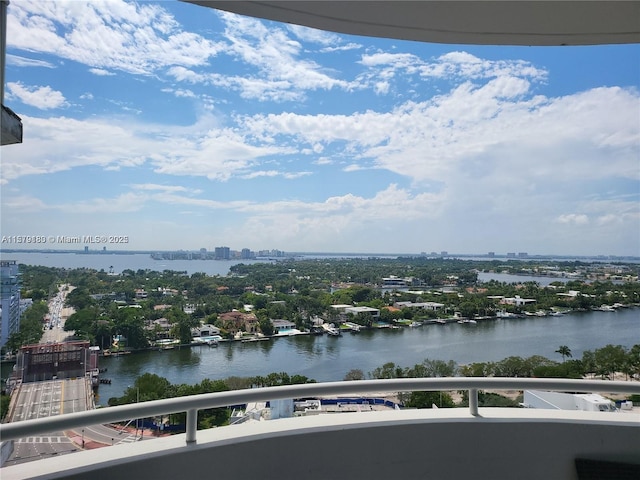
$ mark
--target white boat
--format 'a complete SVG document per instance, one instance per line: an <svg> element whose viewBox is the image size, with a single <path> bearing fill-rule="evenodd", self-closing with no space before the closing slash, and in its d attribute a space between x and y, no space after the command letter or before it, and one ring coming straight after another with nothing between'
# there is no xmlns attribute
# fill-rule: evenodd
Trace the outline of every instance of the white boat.
<svg viewBox="0 0 640 480"><path fill-rule="evenodd" d="M340 336L340 330L333 325L335 324L330 324L330 325L325 323L322 326L324 330L328 335L335 336Z"/></svg>
<svg viewBox="0 0 640 480"><path fill-rule="evenodd" d="M603 304L596 310L608 312L613 312L617 310L612 306Z"/></svg>

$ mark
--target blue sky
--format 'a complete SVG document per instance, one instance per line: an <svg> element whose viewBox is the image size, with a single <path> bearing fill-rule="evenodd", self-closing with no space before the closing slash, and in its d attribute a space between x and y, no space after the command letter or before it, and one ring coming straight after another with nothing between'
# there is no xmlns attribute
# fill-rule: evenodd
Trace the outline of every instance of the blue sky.
<svg viewBox="0 0 640 480"><path fill-rule="evenodd" d="M581 47L498 47L430 44L342 35L233 15L181 2L58 2L12 0L8 8L5 104L21 116L24 127L24 144L1 147L1 235L128 235L129 244L107 248L158 250L213 248L224 245L234 249L342 252L413 253L437 251L589 255L640 255L640 45ZM47 243L48 248L78 247Z"/></svg>

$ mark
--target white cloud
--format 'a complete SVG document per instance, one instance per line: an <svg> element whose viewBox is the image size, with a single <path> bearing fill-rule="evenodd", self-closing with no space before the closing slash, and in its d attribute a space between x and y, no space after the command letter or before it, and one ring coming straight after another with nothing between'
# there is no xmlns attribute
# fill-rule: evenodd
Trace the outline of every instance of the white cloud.
<svg viewBox="0 0 640 480"><path fill-rule="evenodd" d="M175 96L179 98L197 98L196 94L192 91L188 89L178 89L168 88L164 88L160 91L167 93L171 93Z"/></svg>
<svg viewBox="0 0 640 480"><path fill-rule="evenodd" d="M332 165L334 162L331 158L327 157L321 157L316 160L313 163L317 165Z"/></svg>
<svg viewBox="0 0 640 480"><path fill-rule="evenodd" d="M338 35L334 33L302 26L290 24L292 25L287 25L288 30L294 33L296 37L303 41L319 44L325 46L331 46L340 45L342 42L342 38Z"/></svg>
<svg viewBox="0 0 640 480"><path fill-rule="evenodd" d="M559 216L556 220L558 223L565 224L585 225L589 224L589 217L584 214L564 214Z"/></svg>
<svg viewBox="0 0 640 480"><path fill-rule="evenodd" d="M291 101L303 99L306 91L315 90L348 89L353 87L349 82L333 77L318 64L311 60L302 58L303 49L300 43L287 35L287 30L277 28L267 29L261 21L222 12L220 16L226 25L225 34L228 44L223 52L239 62L254 69L256 73L250 73L242 75L222 75L218 73L201 73L192 68L177 66L172 67L166 72L179 81L217 86L238 91L243 98L265 101ZM334 37L310 33L313 31L292 28L298 36L312 37L315 42L324 44L332 42Z"/></svg>
<svg viewBox="0 0 640 480"><path fill-rule="evenodd" d="M19 67L34 67L55 68L55 65L47 61L28 58L16 55L10 54L6 54L6 61L7 65L11 65Z"/></svg>
<svg viewBox="0 0 640 480"><path fill-rule="evenodd" d="M146 196L133 193L126 193L113 198L96 198L87 200L80 202L67 203L55 205L53 208L60 211L72 214L101 214L105 215L111 213L137 212L142 209L147 198Z"/></svg>
<svg viewBox="0 0 640 480"><path fill-rule="evenodd" d="M330 46L322 48L320 52L324 53L341 52L360 49L362 48L362 44L352 43L348 43L343 45L335 46Z"/></svg>
<svg viewBox="0 0 640 480"><path fill-rule="evenodd" d="M28 51L54 54L95 68L94 73L119 70L131 73L148 75L159 69L172 65L203 65L220 51L221 46L196 34L181 30L175 19L161 6L145 3L130 3L120 0L105 2L46 2L26 0L12 3L8 11L7 28L11 33L7 40L9 48L17 48Z"/></svg>
<svg viewBox="0 0 640 480"><path fill-rule="evenodd" d="M386 169L417 181L434 180L444 181L472 166L479 169L479 176L500 179L517 171L519 176L537 181L556 178L597 179L602 177L601 165L607 161L607 175L636 178L640 175L634 156L634 149L640 141L637 114L640 108L640 99L637 92L616 88L600 88L561 98L525 97L529 83L519 78L501 77L478 87L466 82L449 92L424 102L407 102L388 112L366 112L349 115L299 115L287 112L277 115L257 115L245 120L245 125L257 138L272 137L283 143L293 139L311 145L318 143L326 145L345 143L341 153L368 164L372 159L378 168Z"/></svg>
<svg viewBox="0 0 640 480"><path fill-rule="evenodd" d="M132 184L128 185L135 190L152 191L175 192L184 192L199 193L198 191L194 191L188 188L183 186L171 185L165 185L153 184L150 183L146 184Z"/></svg>
<svg viewBox="0 0 640 480"><path fill-rule="evenodd" d="M152 93L161 91L189 101L160 96L168 109L105 88L89 106L97 109L86 118L22 116L28 142L2 151L3 206L12 205L12 211L64 212L66 219L76 214L141 212L147 213L188 211L206 220L189 226L204 239L219 216L233 217L233 226L215 228L226 244L249 237L264 238L283 249L324 250L330 245L353 245L355 249L390 251L396 237L420 250L455 249L455 242L470 242L460 231L473 232L473 242L482 250L535 251L537 245L574 244L588 231L591 246L636 245L640 220L638 197L622 198L615 189L631 189L640 178L636 151L640 140L640 98L637 90L614 87L593 88L559 97L536 95L549 74L542 68L521 60L491 60L460 51L429 58L395 49L390 52L346 42L341 36L298 27L267 26L261 21L203 9L218 27L210 40L181 26L164 4L112 2L31 2L13 1L9 12L9 47L40 58L58 58L50 63L15 56L8 59L14 65L52 68L79 61L83 77L117 75L117 79L93 78L97 85L115 81L119 88L137 74ZM30 193L5 194L4 185L25 186L18 178L76 169L81 172L106 169L105 178L119 179L101 192L75 193L86 200L45 201ZM7 85L7 94L44 110L69 106L66 98L50 86L27 86L25 80ZM73 98L93 99L90 88L79 83ZM170 227L184 232L185 220L172 218ZM511 240L531 239L529 245L507 245ZM340 50L339 60L321 53ZM175 106L187 106L193 110L178 112ZM41 85L59 85L42 79Z"/></svg>
<svg viewBox="0 0 640 480"><path fill-rule="evenodd" d="M19 82L8 82L7 87L9 95L17 98L25 104L44 110L60 108L68 106L68 103L62 93L53 89L48 86L26 86Z"/></svg>
<svg viewBox="0 0 640 480"><path fill-rule="evenodd" d="M269 238L275 244L287 244L291 250L305 251L324 248L334 242L335 238L339 236L341 245L350 245L356 248L374 248L381 245L380 239L390 240L386 235L387 230L393 235L399 232L399 223L427 220L437 214L443 206L437 196L430 194L413 194L394 185L390 186L369 198L349 194L329 198L323 202L312 203L295 201L252 204L245 209L250 215L240 230L245 237ZM386 234L375 239L370 235L374 228L376 232ZM224 234L232 236L233 232L229 231ZM368 239L367 244L363 245L364 239Z"/></svg>
<svg viewBox="0 0 640 480"><path fill-rule="evenodd" d="M89 71L94 74L98 76L115 76L115 73L109 71L104 69L98 68L90 68Z"/></svg>

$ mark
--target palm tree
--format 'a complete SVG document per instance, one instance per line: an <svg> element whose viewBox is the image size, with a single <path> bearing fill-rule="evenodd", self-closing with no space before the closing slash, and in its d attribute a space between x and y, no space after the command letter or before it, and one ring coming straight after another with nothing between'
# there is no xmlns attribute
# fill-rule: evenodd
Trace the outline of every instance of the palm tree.
<svg viewBox="0 0 640 480"><path fill-rule="evenodd" d="M566 357L567 357L571 358L572 356L571 351L569 347L565 345L561 345L555 352L555 353L559 353L562 357L564 364L565 358Z"/></svg>

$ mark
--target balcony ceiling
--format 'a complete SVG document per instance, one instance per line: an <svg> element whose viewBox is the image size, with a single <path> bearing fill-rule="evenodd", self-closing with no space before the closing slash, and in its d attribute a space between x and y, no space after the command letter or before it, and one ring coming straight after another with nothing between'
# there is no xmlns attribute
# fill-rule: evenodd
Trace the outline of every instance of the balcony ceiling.
<svg viewBox="0 0 640 480"><path fill-rule="evenodd" d="M249 16L306 26L339 33L446 44L533 45L544 46L640 43L640 2L636 1L520 1L370 1L366 0L336 1L245 1L183 0L187 2Z"/></svg>

